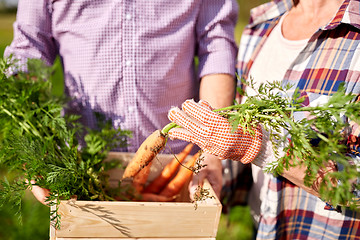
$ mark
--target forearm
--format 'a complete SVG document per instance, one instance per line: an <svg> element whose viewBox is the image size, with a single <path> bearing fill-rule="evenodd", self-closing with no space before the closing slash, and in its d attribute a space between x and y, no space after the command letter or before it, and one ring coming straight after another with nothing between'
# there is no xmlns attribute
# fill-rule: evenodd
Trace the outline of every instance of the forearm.
<svg viewBox="0 0 360 240"><path fill-rule="evenodd" d="M322 182L326 174L330 173L331 172L337 171L336 165L333 161L329 161L324 167L319 170L317 174L316 179L311 186L309 186L305 185L304 180L304 179L306 175L306 166L296 166L283 171L282 176L284 177L299 187L312 194L318 197L320 197L319 191L321 182ZM335 185L335 180L334 183Z"/></svg>
<svg viewBox="0 0 360 240"><path fill-rule="evenodd" d="M207 101L212 107L216 108L220 108L228 106L233 104L235 93L235 85L236 83L234 77L228 74L210 74L212 75L207 75L202 78L200 84L200 91L199 93L200 99Z"/></svg>
<svg viewBox="0 0 360 240"><path fill-rule="evenodd" d="M294 184L303 189L309 193L318 197L320 197L319 192L314 189L305 185L304 180L306 168L305 166L294 166L296 167L292 167L288 170L284 170L284 173L283 171L282 176L290 181Z"/></svg>
<svg viewBox="0 0 360 240"><path fill-rule="evenodd" d="M233 104L234 97L235 93L235 82L234 77L228 74L213 74L211 75L207 75L202 78L200 84L200 98L209 102L212 107L217 108L225 107ZM194 178L190 186L190 194L192 197L194 193L199 181L202 182L206 178L208 179L212 186L217 196L220 197L221 190L222 186L222 164L219 158L211 154L204 153L204 162L207 166Z"/></svg>
<svg viewBox="0 0 360 240"><path fill-rule="evenodd" d="M308 192L320 198L319 189L320 185L325 175L330 172L337 171L336 165L330 160L323 168L319 170L316 177L316 181L311 186L307 186L304 181L306 175L306 171L307 167L303 165L299 165L291 167L288 170L284 169L282 176L290 181L294 184ZM275 161L279 161L275 154L273 149L273 145L269 138L269 132L263 129L262 130L263 134L262 145L259 153L255 159L252 163L261 168L264 169L266 168L268 163ZM281 155L285 154L281 147L279 154Z"/></svg>

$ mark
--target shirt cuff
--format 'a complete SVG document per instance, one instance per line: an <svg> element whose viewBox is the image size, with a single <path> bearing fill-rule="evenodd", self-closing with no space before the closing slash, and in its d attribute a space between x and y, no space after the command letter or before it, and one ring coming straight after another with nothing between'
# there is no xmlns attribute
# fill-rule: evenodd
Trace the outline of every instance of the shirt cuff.
<svg viewBox="0 0 360 240"><path fill-rule="evenodd" d="M215 74L228 74L232 76L235 76L235 66L236 58L235 49L229 46L229 49L227 49L220 51L212 52L208 54L201 56L199 56L199 77L201 78L206 75Z"/></svg>
<svg viewBox="0 0 360 240"><path fill-rule="evenodd" d="M255 159L251 162L255 165L261 168L262 169L264 169L268 163L272 162L277 161L277 159L274 153L273 149L273 145L271 141L270 140L270 135L269 131L266 131L261 125L263 135L262 144L259 152Z"/></svg>

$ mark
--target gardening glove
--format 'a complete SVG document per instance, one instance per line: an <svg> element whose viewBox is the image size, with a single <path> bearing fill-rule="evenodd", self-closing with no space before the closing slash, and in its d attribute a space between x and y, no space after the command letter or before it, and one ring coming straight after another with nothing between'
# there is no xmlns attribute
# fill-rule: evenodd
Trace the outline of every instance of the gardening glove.
<svg viewBox="0 0 360 240"><path fill-rule="evenodd" d="M189 184L189 187L188 187L190 195L191 200L195 200L194 198L194 194L196 194L196 190L197 190L199 185L202 186L205 179L207 179L211 185L214 191L218 198L220 198L221 191L222 187L222 163L219 157L206 153L202 153L202 155L204 160L200 163L203 165L207 165L206 166L200 169L199 173L195 174L193 174L193 177Z"/></svg>
<svg viewBox="0 0 360 240"><path fill-rule="evenodd" d="M174 128L169 131L169 137L172 139L179 139L194 143L200 147L204 152L212 154L221 158L222 159L230 159L236 161L240 161L245 164L250 163L255 159L261 147L262 139L262 133L260 124L257 128L253 129L253 133L246 132L240 127L235 131L233 131L231 126L227 119L214 112L212 107L205 101L200 100L198 104L193 100L186 100L182 105L182 110L176 107L171 108L168 114L168 118L173 122L182 127L180 128Z"/></svg>

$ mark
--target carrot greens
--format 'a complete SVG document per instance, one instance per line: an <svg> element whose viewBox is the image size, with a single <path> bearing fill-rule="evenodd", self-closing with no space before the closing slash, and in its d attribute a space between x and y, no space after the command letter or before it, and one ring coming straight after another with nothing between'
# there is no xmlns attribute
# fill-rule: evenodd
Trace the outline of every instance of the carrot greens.
<svg viewBox="0 0 360 240"><path fill-rule="evenodd" d="M49 205L75 196L80 200L111 200L122 195L126 189L109 187L107 170L117 167L121 167L117 161L104 161L108 152L112 149L125 146L127 137L132 136L129 131L113 128L110 120L107 120L97 113L99 126L95 129L88 129L79 122L79 116L62 114L68 100L62 96L58 97L52 94L52 85L50 80L52 69L39 60L29 60L26 73L15 69L15 64L11 63L9 59L0 59L0 168L6 172L7 177L0 181L0 206L9 202L20 210L22 197L26 189L32 188L30 181L35 180L37 186L52 190L48 199ZM8 71L17 71L17 74L10 75Z"/></svg>
<svg viewBox="0 0 360 240"><path fill-rule="evenodd" d="M352 192L360 189L359 182L360 174L354 161L354 155L349 147L345 144L353 126L360 123L360 102L354 101L357 96L345 92L344 84L340 86L337 92L330 96L327 102L321 105L313 106L305 106L304 99L298 90L289 84L285 85L278 81L264 83L255 88L254 80L242 83L256 91L255 95L249 96L241 89L237 89L241 95L246 96L246 101L242 104L236 103L229 107L215 110L221 115L227 118L235 130L239 125L245 129L250 129L260 123L265 130L269 132L274 151L278 160L267 165L266 171L277 175L293 166L306 166L307 172L304 181L307 186L311 186L315 180L319 169L324 168L324 164L330 160L335 161L342 170L328 174L322 182L319 190L322 199L335 205L340 204L355 208L359 208L359 201ZM306 114L306 118L299 117L299 114Z"/></svg>

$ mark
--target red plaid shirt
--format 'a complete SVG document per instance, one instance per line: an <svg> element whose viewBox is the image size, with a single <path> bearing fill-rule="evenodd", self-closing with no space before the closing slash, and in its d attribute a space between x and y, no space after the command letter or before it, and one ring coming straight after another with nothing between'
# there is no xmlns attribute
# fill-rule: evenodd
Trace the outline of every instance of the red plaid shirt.
<svg viewBox="0 0 360 240"><path fill-rule="evenodd" d="M306 103L310 105L337 91L340 83L345 83L347 92L360 93L360 4L358 0L345 0L336 15L330 23L320 29L311 37L306 46L300 53L287 71L283 79L284 84L289 83L300 90L306 98ZM329 211L325 202L310 194L281 177L271 177L268 186L267 195L261 206L261 217L257 235L257 239L360 239L360 212L352 211L343 207L342 212L334 211ZM265 4L252 10L250 23L245 29L240 42L237 68L238 74L246 79L253 63L270 33L282 15L292 8L292 0L277 0ZM352 125L352 137L349 146L353 151L354 161L358 161L360 155L357 147L359 140L359 129L357 125Z"/></svg>

